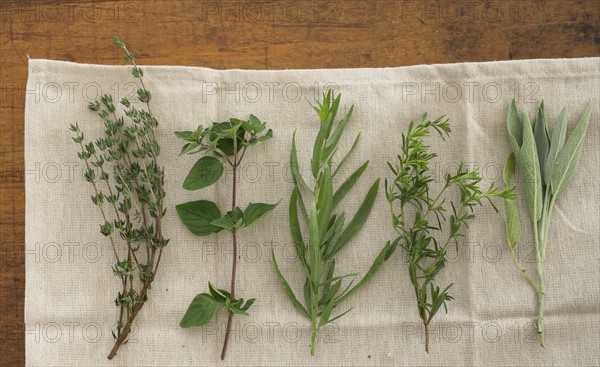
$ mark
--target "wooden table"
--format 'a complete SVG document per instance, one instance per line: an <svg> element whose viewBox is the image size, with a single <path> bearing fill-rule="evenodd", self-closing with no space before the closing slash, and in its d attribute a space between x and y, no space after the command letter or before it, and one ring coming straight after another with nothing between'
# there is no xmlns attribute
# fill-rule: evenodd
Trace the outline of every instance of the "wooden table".
<svg viewBox="0 0 600 367"><path fill-rule="evenodd" d="M271 69L300 68L384 67L430 63L600 56L600 0L570 0L434 1L311 0L287 1L150 1L135 0L117 1L91 0L80 2L3 0L0 4L0 91L0 366L24 366L24 288L25 284L24 217L24 186L23 129L28 57L64 60L84 63L121 64L121 52L111 44L112 34L121 35L129 45L141 50L138 60L141 64L197 65L221 69L231 68Z"/></svg>

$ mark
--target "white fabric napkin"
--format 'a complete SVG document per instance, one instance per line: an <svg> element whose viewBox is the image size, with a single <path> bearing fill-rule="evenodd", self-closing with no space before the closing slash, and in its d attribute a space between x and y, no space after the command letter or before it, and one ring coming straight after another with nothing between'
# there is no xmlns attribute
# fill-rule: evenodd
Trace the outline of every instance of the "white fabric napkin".
<svg viewBox="0 0 600 367"><path fill-rule="evenodd" d="M136 85L128 66L98 66L46 60L30 60L25 115L26 206L26 361L28 366L235 366L266 365L289 366L508 365L531 366L600 365L600 58L589 58L434 65L373 69L251 71L169 66L144 67L146 85L152 93L152 108L159 120L158 138L162 149L160 161L166 168L167 214L163 230L170 240L147 302L136 321L132 338L111 362L105 359L114 342L110 332L118 313L113 301L118 291L118 281L111 271L113 260L108 241L99 232L100 214L90 201L91 187L82 177L83 167L67 127L77 121L89 139L102 134L102 123L86 104L106 92L118 99L134 94ZM301 297L303 274L294 256L288 229L287 209L292 186L288 162L292 133L297 129L298 153L306 173L319 120L309 104L330 86L342 93L342 112L354 105L354 114L341 144L342 151L350 147L358 131L363 137L341 178L369 159L369 168L342 206L352 215L374 179L391 177L386 162L394 161L408 123L427 111L432 118L447 114L453 131L446 143L433 135L428 142L439 155L434 166L438 186L446 170L454 170L459 161L480 167L486 188L492 182L502 186L501 169L510 149L505 120L508 103L515 98L520 109L534 115L542 98L547 104L551 129L563 105L570 106L570 132L590 101L594 109L575 178L565 194L557 201L550 231L546 264L546 349L538 347L534 321L537 314L534 292L518 273L507 250L503 216L488 205L476 209L476 217L457 251L448 254L451 260L437 278L440 285L452 284L448 314L441 312L434 318L429 355L423 351L423 334L403 252L398 250L369 284L339 307L338 313L353 307L351 312L320 332L316 358L310 356L310 323L294 310L278 283L270 259L270 243L274 244L280 265L295 292ZM231 175L227 173L214 187L190 193L180 186L197 156L177 157L182 144L172 133L177 130L193 130L208 117L216 121L233 117L246 118L252 112L274 130L274 138L248 151L239 179L239 204L283 201L268 217L240 233L238 296L258 299L247 317L237 317L226 361L219 361L226 320L225 312L204 328L181 329L178 324L194 295L207 291L208 280L225 289L230 280L231 244L227 233L206 237L194 237L177 218L174 205L200 199L215 200L224 210L230 203ZM339 271L364 273L386 241L394 237L383 188L364 228L338 256ZM525 226L518 256L532 272L535 264L530 226ZM526 221L524 197L519 198L522 220Z"/></svg>

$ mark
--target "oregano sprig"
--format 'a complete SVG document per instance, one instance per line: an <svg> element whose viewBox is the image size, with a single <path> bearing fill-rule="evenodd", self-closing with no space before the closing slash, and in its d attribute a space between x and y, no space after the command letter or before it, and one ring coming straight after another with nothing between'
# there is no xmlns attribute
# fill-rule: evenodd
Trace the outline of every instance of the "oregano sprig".
<svg viewBox="0 0 600 367"><path fill-rule="evenodd" d="M177 213L184 224L194 235L205 236L225 230L232 234L232 268L230 292L217 288L209 282L209 293L198 294L192 301L180 323L181 328L205 325L211 321L219 307L227 311L228 318L221 359L225 359L234 314L248 315L247 311L255 301L254 297L244 302L243 298L236 299L237 237L239 231L271 212L278 204L251 203L243 210L237 206L237 172L248 148L262 141L272 138L272 129L266 130L266 123L261 122L256 116L250 115L248 121L233 118L228 121L216 123L209 120L207 126L199 125L195 131L180 131L175 133L177 137L185 142L179 155L203 153L202 157L196 162L183 182L183 188L187 190L198 190L209 186L217 182L223 174L225 164L232 169L232 180L231 210L223 215L216 203L206 200L201 200L184 203L176 206Z"/></svg>
<svg viewBox="0 0 600 367"><path fill-rule="evenodd" d="M122 344L126 343L134 320L148 298L148 292L155 277L161 260L163 249L170 241L162 235L162 219L166 212L164 204L164 168L157 163L160 150L154 131L159 123L150 111L151 94L144 86L142 69L135 64L135 54L130 52L120 38L115 36L113 43L125 51L125 59L133 65L132 75L141 83L137 93L138 101L144 104L146 109L136 107L134 103L125 98L120 101L127 119L120 115L111 95L102 95L100 99L89 104L88 108L99 115L105 127L104 136L86 144L83 132L77 123L71 125L70 129L75 135L72 140L79 146L78 156L85 164L84 179L93 186L92 203L99 207L103 222L100 226L100 232L109 239L115 259L113 272L119 279L122 288L115 300L119 313L116 329L112 334L116 341L107 359L113 359Z"/></svg>
<svg viewBox="0 0 600 367"><path fill-rule="evenodd" d="M360 133L356 138L353 146L340 162L338 166L334 168L333 159L338 149L338 144L353 112L353 106L336 125L335 120L340 103L341 95L336 95L330 90L323 95L323 100L313 107L320 119L320 129L314 144L310 170L315 181L312 190L300 174L294 134L290 158L290 164L294 185L290 200L289 213L290 230L297 254L306 276L304 287L304 306L296 297L280 270L273 249L272 258L276 273L285 293L292 303L295 309L311 321L311 354L315 355L316 340L320 328L338 319L351 310L349 309L332 317L333 312L343 300L349 297L369 281L387 258L390 247L389 241L383 248L368 271L360 281L353 286L354 280L342 289L342 282L347 278L354 278L357 274L335 275L335 257L361 229L369 216L378 192L379 180L374 182L353 218L346 225L345 212L336 213L337 206L353 187L367 167L368 161L361 166L342 183L336 191L332 186L337 174L358 143ZM307 224L308 232L303 234L300 224L301 219ZM305 205L302 191L311 199L309 206Z"/></svg>
<svg viewBox="0 0 600 367"><path fill-rule="evenodd" d="M509 137L513 151L507 159L503 173L505 185L509 187L517 166L522 174L527 207L532 224L536 258L536 267L537 277L531 276L518 260L515 252L521 233L520 219L516 204L513 200L505 200L505 208L508 246L515 264L519 271L536 292L538 307L537 325L539 343L543 348L545 344L544 325L544 301L546 293L543 274L550 220L556 199L564 192L573 178L579 159L585 135L591 115L592 108L591 103L567 140L568 108L564 107L557 120L551 139L547 127L547 113L543 100L540 105L534 125L532 124L526 111L520 118L514 99L508 107L507 122Z"/></svg>
<svg viewBox="0 0 600 367"><path fill-rule="evenodd" d="M433 128L444 141L451 131L447 118L443 116L433 121L427 119L427 114L423 114L416 123L411 121L405 134L402 134L401 149L395 164L387 163L394 176L391 180L385 180L386 195L389 205L393 226L398 236L392 243L391 252L399 246L404 249L408 260L408 273L416 296L418 313L424 326L425 336L425 351L429 352L429 326L437 312L443 307L447 313L447 302L454 299L449 293L452 283L442 288L436 284L435 277L445 267L448 246L453 245L458 249L459 241L464 235L464 230L475 217L474 208L486 201L496 208L492 201L493 197L514 198L511 189L500 190L491 185L487 191L481 191L480 184L483 179L476 169L468 170L461 161L455 173L445 173L443 186L435 195L429 187L434 180L429 164L437 155L423 142ZM449 189L457 189L460 193L460 200L454 200L450 194Z"/></svg>

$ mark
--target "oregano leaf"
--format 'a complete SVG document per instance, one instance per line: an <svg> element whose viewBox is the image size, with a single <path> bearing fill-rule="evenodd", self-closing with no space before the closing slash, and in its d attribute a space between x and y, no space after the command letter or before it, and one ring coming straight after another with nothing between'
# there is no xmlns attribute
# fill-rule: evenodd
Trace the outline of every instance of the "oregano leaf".
<svg viewBox="0 0 600 367"><path fill-rule="evenodd" d="M217 182L223 173L224 169L222 162L217 158L210 156L204 156L196 162L183 182L183 188L190 191L205 188Z"/></svg>
<svg viewBox="0 0 600 367"><path fill-rule="evenodd" d="M181 220L190 231L196 235L200 236L204 236L218 232L222 229L211 224L212 221L220 217L221 217L221 212L214 202L204 200L200 200L177 205L176 210Z"/></svg>
<svg viewBox="0 0 600 367"><path fill-rule="evenodd" d="M269 213L274 209L275 209L278 203L273 204L259 203L250 203L244 211L243 214L243 218L244 226L248 226L261 218Z"/></svg>
<svg viewBox="0 0 600 367"><path fill-rule="evenodd" d="M208 324L213 318L217 308L218 304L214 298L210 294L202 293L196 296L191 303L188 308L180 323L180 327L185 328L196 326L200 326Z"/></svg>

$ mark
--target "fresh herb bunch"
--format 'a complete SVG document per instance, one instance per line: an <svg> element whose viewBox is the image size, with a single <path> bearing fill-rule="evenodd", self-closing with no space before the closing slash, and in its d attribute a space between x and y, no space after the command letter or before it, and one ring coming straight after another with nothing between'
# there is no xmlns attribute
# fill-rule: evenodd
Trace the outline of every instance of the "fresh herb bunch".
<svg viewBox="0 0 600 367"><path fill-rule="evenodd" d="M244 303L243 298L235 299L237 255L237 233L272 211L278 204L251 203L242 211L237 205L237 171L248 148L272 137L272 129L265 131L267 125L251 114L248 120L231 119L225 122L214 123L210 120L207 127L201 125L194 131L181 131L175 133L178 138L186 142L179 155L201 153L205 154L193 166L183 183L183 188L187 190L198 190L209 186L217 182L224 172L224 165L231 166L233 179L231 210L223 215L216 204L212 201L202 200L184 203L175 207L181 220L192 233L199 236L205 236L225 230L232 234L232 263L231 286L229 292L215 287L209 282L209 293L201 293L194 298L180 323L181 328L204 325L211 321L218 307L224 308L228 313L228 319L221 359L225 358L234 314L248 315L247 311L256 299L250 299Z"/></svg>
<svg viewBox="0 0 600 367"><path fill-rule="evenodd" d="M104 222L100 226L100 232L110 240L116 262L112 270L120 280L122 288L114 302L120 310L116 330L111 333L116 341L107 359L113 359L122 344L126 343L133 321L148 299L148 293L159 266L163 250L169 241L162 235L162 218L165 214L164 168L158 164L160 148L154 134L159 123L150 110L151 93L146 88L143 81L143 71L135 64L135 52L130 52L122 40L115 36L112 41L125 52L125 59L133 65L132 75L141 83L137 93L137 99L146 109L135 107L135 102L124 98L120 102L130 123L126 127L125 118L119 115L111 95L103 95L101 99L89 104L88 108L98 114L104 122L105 136L85 144L83 133L77 123L69 127L76 136L72 139L80 147L79 158L85 162L84 178L93 186L92 202L99 207Z"/></svg>
<svg viewBox="0 0 600 367"><path fill-rule="evenodd" d="M363 226L371 211L378 191L379 179L374 182L357 212L345 228L345 213L334 214L336 207L353 187L367 167L368 161L361 166L342 183L338 189L334 191L333 182L337 174L357 145L361 134L356 137L352 147L336 168L333 164L333 158L337 150L338 143L352 115L353 106L334 128L336 115L339 107L341 95L334 96L334 92L330 90L323 96L323 102L313 107L321 120L319 132L314 145L311 163L311 172L314 179L314 189L310 189L306 182L300 174L294 135L290 158L291 171L294 183L289 209L289 219L291 235L301 264L306 274L304 289L305 306L299 301L280 271L272 249L272 257L275 270L285 293L298 311L311 320L311 354L315 356L315 345L319 328L347 314L348 310L331 318L332 311L344 300L353 294L369 280L382 265L390 247L389 242L382 250L365 276L352 288L353 280L342 290L342 282L344 278L357 276L353 274L335 276L335 255L347 245ZM301 191L305 191L313 200L309 208L305 206ZM303 238L298 211L308 227L308 233Z"/></svg>
<svg viewBox="0 0 600 367"><path fill-rule="evenodd" d="M504 183L508 187L515 170L515 165L519 166L523 179L527 206L533 229L537 267L537 276L535 280L519 262L516 256L515 251L521 232L520 219L516 204L513 200L505 200L508 246L518 270L532 286L537 295L538 311L537 325L539 344L544 348L544 303L545 291L543 271L550 220L556 199L561 195L572 180L578 163L582 145L591 115L591 103L567 141L568 108L564 107L559 116L550 140L547 128L547 114L543 100L538 110L535 123L532 124L526 111L520 119L514 99L508 108L507 121L509 137L513 151L507 159L504 170Z"/></svg>
<svg viewBox="0 0 600 367"><path fill-rule="evenodd" d="M492 185L486 192L479 188L482 178L478 171L466 169L461 161L455 174L445 173L443 186L436 195L431 194L430 185L434 180L429 169L429 162L437 156L424 142L424 138L430 135L431 128L435 130L444 141L451 131L447 118L443 116L431 122L424 113L416 123L411 121L406 134L402 134L402 146L396 165L387 164L395 177L389 182L386 178L385 185L386 195L389 203L393 226L398 236L392 243L391 252L401 245L407 254L409 275L417 301L417 308L425 330L425 351L429 352L429 325L441 306L447 312L446 302L454 299L448 292L452 284L442 289L435 284L435 277L445 265L448 246L453 243L457 249L465 227L474 219L474 207L487 200L497 212L491 199L495 197L513 198L512 189L499 190ZM450 188L457 188L460 192L460 201L448 199ZM447 213L450 206L452 213Z"/></svg>

